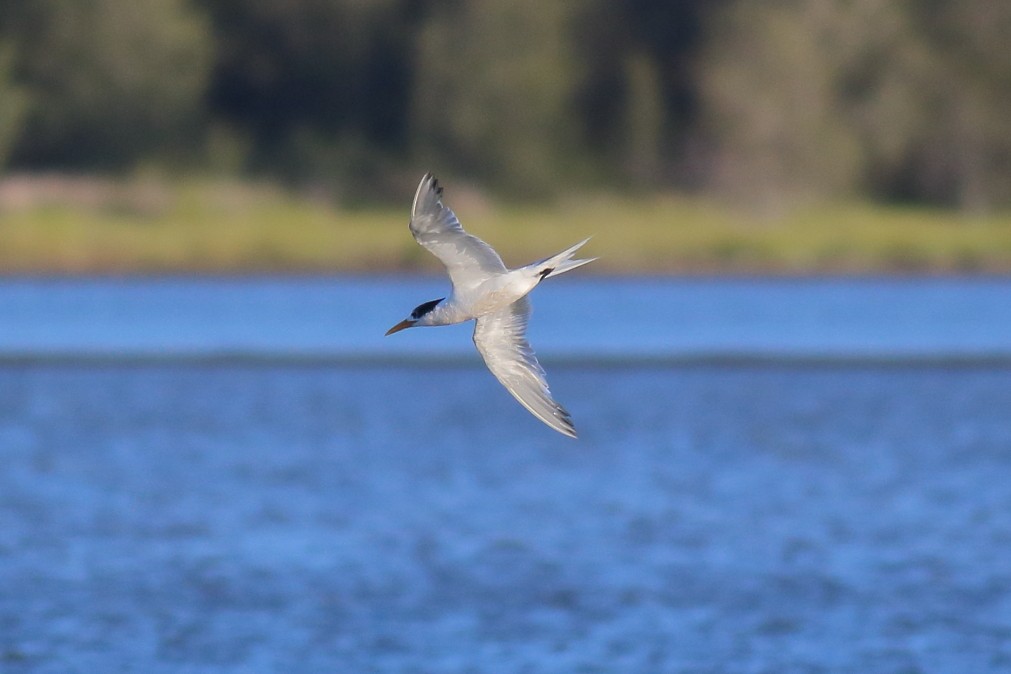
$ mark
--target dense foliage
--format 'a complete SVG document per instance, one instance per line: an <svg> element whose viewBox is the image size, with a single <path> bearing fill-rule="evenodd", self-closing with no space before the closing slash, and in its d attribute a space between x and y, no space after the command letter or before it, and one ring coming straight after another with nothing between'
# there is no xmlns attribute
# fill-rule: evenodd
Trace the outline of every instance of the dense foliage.
<svg viewBox="0 0 1011 674"><path fill-rule="evenodd" d="M627 189L671 188L721 192L754 202L853 196L986 208L1011 201L1011 12L1011 3L986 0L660 0L539 2L524 0L0 0L0 166L21 170L128 170L148 164L263 175L381 191L420 166L463 175L498 190L537 194L568 184L612 183Z"/></svg>

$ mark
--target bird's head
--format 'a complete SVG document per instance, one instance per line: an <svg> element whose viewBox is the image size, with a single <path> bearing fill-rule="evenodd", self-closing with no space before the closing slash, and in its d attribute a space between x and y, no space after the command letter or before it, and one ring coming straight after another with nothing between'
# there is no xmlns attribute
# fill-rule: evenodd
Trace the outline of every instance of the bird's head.
<svg viewBox="0 0 1011 674"><path fill-rule="evenodd" d="M389 329L386 334L387 336L405 329L418 326L433 325L430 321L431 317L431 313L435 307L446 298L442 298L426 302L416 307L411 313L409 317Z"/></svg>

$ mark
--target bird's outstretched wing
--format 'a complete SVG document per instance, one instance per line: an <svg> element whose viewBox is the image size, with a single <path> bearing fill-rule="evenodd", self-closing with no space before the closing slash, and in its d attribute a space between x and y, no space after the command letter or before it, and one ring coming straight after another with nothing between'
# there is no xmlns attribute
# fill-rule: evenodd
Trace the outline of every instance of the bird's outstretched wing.
<svg viewBox="0 0 1011 674"><path fill-rule="evenodd" d="M410 229L416 241L439 259L446 267L454 287L467 288L476 286L490 276L507 271L499 255L484 241L464 231L453 211L441 202L442 188L430 173L424 176L419 186L413 203Z"/></svg>
<svg viewBox="0 0 1011 674"><path fill-rule="evenodd" d="M530 310L529 301L524 297L502 310L479 317L476 321L473 340L489 369L511 394L531 413L550 427L570 437L577 438L576 432L569 413L551 397L544 372L525 336Z"/></svg>

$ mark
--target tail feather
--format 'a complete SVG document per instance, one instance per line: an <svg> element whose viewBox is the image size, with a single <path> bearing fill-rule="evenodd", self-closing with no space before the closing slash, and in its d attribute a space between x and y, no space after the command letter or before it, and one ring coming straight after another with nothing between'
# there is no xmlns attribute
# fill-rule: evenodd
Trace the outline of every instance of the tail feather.
<svg viewBox="0 0 1011 674"><path fill-rule="evenodd" d="M529 266L543 279L559 275L593 261L597 259L596 257L587 259L571 259L576 251L588 242L590 238L588 238L559 253Z"/></svg>
<svg viewBox="0 0 1011 674"><path fill-rule="evenodd" d="M555 276L564 273L581 266L589 263L598 259L596 256L592 258L571 260L562 263L545 277Z"/></svg>

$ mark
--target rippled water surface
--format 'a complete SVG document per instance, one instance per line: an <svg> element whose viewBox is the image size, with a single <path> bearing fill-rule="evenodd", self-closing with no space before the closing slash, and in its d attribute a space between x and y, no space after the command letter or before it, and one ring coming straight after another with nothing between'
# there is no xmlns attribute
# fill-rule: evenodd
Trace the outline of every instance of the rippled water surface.
<svg viewBox="0 0 1011 674"><path fill-rule="evenodd" d="M0 672L819 672L1011 672L1011 371L1006 315L998 310L1011 282L573 282L535 299L541 349L554 391L574 415L582 439L564 439L526 414L473 358L467 328L408 332L383 340L382 331L441 288L435 281L21 283L0 285ZM623 332L608 315L637 326ZM624 352L650 357L622 362Z"/></svg>

